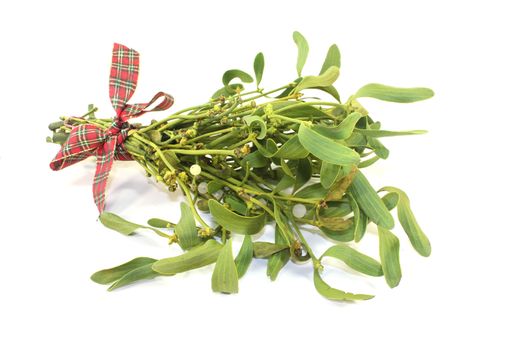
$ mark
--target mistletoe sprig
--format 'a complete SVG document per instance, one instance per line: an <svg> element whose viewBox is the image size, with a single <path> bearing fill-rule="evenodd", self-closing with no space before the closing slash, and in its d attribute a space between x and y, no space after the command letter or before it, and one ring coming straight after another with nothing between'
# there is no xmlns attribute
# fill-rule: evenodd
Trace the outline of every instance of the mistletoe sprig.
<svg viewBox="0 0 525 350"><path fill-rule="evenodd" d="M149 125L133 124L122 146L145 170L146 175L167 186L170 191L181 189L187 201L180 205L181 215L178 223L152 217L145 226L132 223L110 212L102 212L99 220L107 227L129 236L139 229L147 229L166 239L169 244L176 243L185 251L177 256L160 259L139 257L116 267L96 272L91 278L95 283L110 284L109 291L140 280L172 275L213 264L212 289L217 292L238 293L239 279L245 274L254 258L267 260L267 274L273 281L289 262L312 262L314 286L321 295L334 300L369 300L373 295L348 293L331 287L322 278L323 262L326 257L336 258L362 274L377 277L383 276L390 287L396 287L402 278L399 257L399 239L392 231L395 223L391 212L396 208L398 220L415 250L422 256L430 256L431 244L414 217L408 197L401 189L389 186L375 190L364 175L363 169L388 156L390 152L380 140L385 137L423 134L422 130L402 131L382 130L380 122L374 121L358 100L367 97L393 102L407 103L427 99L433 96L432 90L425 88L399 88L378 84L367 84L343 102L334 84L338 77L341 59L338 47L332 44L318 75L301 75L310 49L306 40L299 32L294 32L293 38L298 48L297 79L276 89L262 89L261 84L265 63L262 52L256 55L253 65L255 80L250 73L236 69L225 71L221 86L206 103L184 109ZM94 118L95 109L91 106L87 114L78 118L65 118L50 125L53 135L48 141L61 144L68 140L71 130L80 125L94 125L103 129L111 128L114 120ZM363 254L349 246L348 241L358 243L366 233L369 223L377 226L379 239L378 260ZM316 226L320 235L335 244L317 257L301 232L304 225ZM253 240L253 236L269 224L275 228L275 240L271 242ZM232 250L232 234L244 235L242 246L235 257ZM312 95L319 91L334 99L327 101ZM205 221L201 212L210 213L213 221ZM254 89L246 89L245 84L255 83Z"/></svg>

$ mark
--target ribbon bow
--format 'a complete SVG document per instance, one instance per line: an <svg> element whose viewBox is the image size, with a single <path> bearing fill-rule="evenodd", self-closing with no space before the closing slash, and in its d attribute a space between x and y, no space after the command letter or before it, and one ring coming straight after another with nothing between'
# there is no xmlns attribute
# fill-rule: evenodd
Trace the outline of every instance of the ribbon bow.
<svg viewBox="0 0 525 350"><path fill-rule="evenodd" d="M127 104L134 92L137 84L139 69L139 53L123 45L114 43L109 85L109 95L116 115L109 129L104 129L97 125L91 124L82 124L72 129L69 137L50 164L52 170L60 170L87 158L92 155L96 156L97 160L96 170L93 182L93 195L94 201L100 213L104 212L105 202L105 190L108 177L115 159L120 160L132 160L131 156L125 149L123 143L127 136L129 128L128 120L139 116L147 112L167 110L173 103L173 97L168 94L160 92L153 97L149 103ZM165 97L158 105L151 109L146 110L161 97Z"/></svg>

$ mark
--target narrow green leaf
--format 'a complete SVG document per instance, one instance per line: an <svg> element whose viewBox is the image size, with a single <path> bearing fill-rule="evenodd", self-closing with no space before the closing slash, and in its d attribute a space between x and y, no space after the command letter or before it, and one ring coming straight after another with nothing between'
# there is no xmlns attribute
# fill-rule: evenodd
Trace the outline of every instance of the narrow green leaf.
<svg viewBox="0 0 525 350"><path fill-rule="evenodd" d="M142 228L142 226L128 221L117 215L109 212L104 212L100 215L99 219L102 224L108 228L109 228L125 235L130 235L134 233L137 229Z"/></svg>
<svg viewBox="0 0 525 350"><path fill-rule="evenodd" d="M337 231L329 229L325 227L320 228L323 233L329 238L341 242L348 242L354 240L358 235L362 234L361 232L363 224L362 225L363 216L357 203L353 197L349 196L348 203L353 213L353 218L349 219L350 225L346 229ZM339 213L333 212L334 215L341 216L345 216L350 213L345 212ZM325 216L330 215L325 208L322 215ZM366 223L366 217L365 220Z"/></svg>
<svg viewBox="0 0 525 350"><path fill-rule="evenodd" d="M371 137L367 137L368 143L368 144L374 151L377 156L382 159L387 159L389 155L389 151L378 139Z"/></svg>
<svg viewBox="0 0 525 350"><path fill-rule="evenodd" d="M314 269L314 284L316 289L320 294L328 299L332 300L341 301L347 301L366 300L370 299L374 297L373 295L361 294L356 294L345 292L341 290L330 287L326 282L322 280L318 269Z"/></svg>
<svg viewBox="0 0 525 350"><path fill-rule="evenodd" d="M309 153L302 144L299 140L299 136L295 135L284 143L271 157L274 157L288 159L299 159L307 157Z"/></svg>
<svg viewBox="0 0 525 350"><path fill-rule="evenodd" d="M112 268L101 270L95 273L91 276L91 280L97 283L102 284L106 284L111 283L121 278L129 272L143 266L151 264L158 260L147 257L138 257L118 266Z"/></svg>
<svg viewBox="0 0 525 350"><path fill-rule="evenodd" d="M270 256L267 267L267 276L269 276L272 281L275 281L281 269L287 264L290 259L290 249L285 249ZM286 239L285 241L284 235L278 225L276 225L275 232L275 244L282 245L286 244Z"/></svg>
<svg viewBox="0 0 525 350"><path fill-rule="evenodd" d="M401 136L410 135L419 135L427 133L427 131L425 130L420 130L398 131L379 130L367 129L362 129L356 128L355 131L365 136L378 138L383 137Z"/></svg>
<svg viewBox="0 0 525 350"><path fill-rule="evenodd" d="M103 212L99 217L100 222L105 226L110 229L114 230L125 235L132 235L137 229L141 228L148 229L160 235L164 235L164 233L154 228L133 223L128 221L117 215L110 212Z"/></svg>
<svg viewBox="0 0 525 350"><path fill-rule="evenodd" d="M243 243L235 259L235 262L238 275L238 278L241 278L245 274L249 267L253 258L253 244L251 236L245 234L243 241Z"/></svg>
<svg viewBox="0 0 525 350"><path fill-rule="evenodd" d="M222 81L224 85L224 86L228 86L233 79L238 78L243 82L245 83L249 83L253 82L253 78L247 73L241 70L235 69L234 69L226 71L223 75Z"/></svg>
<svg viewBox="0 0 525 350"><path fill-rule="evenodd" d="M192 211L187 203L182 202L180 206L181 208L181 215L180 220L178 224L175 229L175 233L177 234L179 244L182 249L186 250L200 244L201 240L198 235L194 217Z"/></svg>
<svg viewBox="0 0 525 350"><path fill-rule="evenodd" d="M378 226L380 258L386 282L392 288L396 287L399 283L402 276L399 258L399 240L393 233L382 227Z"/></svg>
<svg viewBox="0 0 525 350"><path fill-rule="evenodd" d="M302 158L304 159L299 159L296 172L296 180L294 185L293 192L295 192L299 189L309 181L312 175L312 166L310 160L307 158Z"/></svg>
<svg viewBox="0 0 525 350"><path fill-rule="evenodd" d="M230 238L221 250L217 258L216 264L212 276L212 289L214 292L231 293L238 293L238 274L232 252L232 242Z"/></svg>
<svg viewBox="0 0 525 350"><path fill-rule="evenodd" d="M217 192L223 188L223 184L222 183L218 181L213 180L207 183L207 189L208 193L213 195L213 194Z"/></svg>
<svg viewBox="0 0 525 350"><path fill-rule="evenodd" d="M359 220L356 225L356 227L354 239L356 243L360 242L366 232L369 220L365 213L361 210L359 213Z"/></svg>
<svg viewBox="0 0 525 350"><path fill-rule="evenodd" d="M313 88L313 89L317 89L323 91L327 93L333 97L339 102L341 102L340 95L337 89L332 85L328 86L321 86Z"/></svg>
<svg viewBox="0 0 525 350"><path fill-rule="evenodd" d="M277 185L274 188L274 193L278 193L284 190L285 189L292 187L295 183L295 179L292 177L288 175L284 174L281 178Z"/></svg>
<svg viewBox="0 0 525 350"><path fill-rule="evenodd" d="M241 160L241 164L244 168L248 162L250 168L265 168L269 166L270 164L270 160L266 157L258 150L250 153Z"/></svg>
<svg viewBox="0 0 525 350"><path fill-rule="evenodd" d="M298 49L298 54L296 67L298 76L300 77L309 52L309 46L304 36L297 31L294 31L293 35L293 39Z"/></svg>
<svg viewBox="0 0 525 350"><path fill-rule="evenodd" d="M357 167L353 166L350 171L345 175L337 180L330 188L324 201L338 200L342 198L347 191L355 176L357 172ZM346 171L343 166L341 172Z"/></svg>
<svg viewBox="0 0 525 350"><path fill-rule="evenodd" d="M333 44L328 50L327 54L324 61L323 65L319 74L323 74L326 70L332 66L335 66L339 68L341 67L341 57L340 52L336 44Z"/></svg>
<svg viewBox="0 0 525 350"><path fill-rule="evenodd" d="M208 204L212 215L216 222L227 230L237 233L251 235L260 232L266 223L266 215L263 213L256 216L242 216L237 214L221 205L217 200L209 200Z"/></svg>
<svg viewBox="0 0 525 350"><path fill-rule="evenodd" d="M258 132L257 139L264 139L266 135L267 131L267 129L265 121L260 116L254 115L250 115L243 117L243 119L250 129L250 131L254 131L252 124L255 126L256 125L259 127L260 131Z"/></svg>
<svg viewBox="0 0 525 350"><path fill-rule="evenodd" d="M338 125L334 127L330 127L320 124L316 124L312 126L313 130L326 137L332 139L337 139L344 140L349 138L353 132L355 125L359 119L363 117L359 112L354 112L349 115Z"/></svg>
<svg viewBox="0 0 525 350"><path fill-rule="evenodd" d="M334 117L330 114L327 111L311 105L305 104L305 101L283 101L275 103L273 109L275 113L285 116L293 118L316 117Z"/></svg>
<svg viewBox="0 0 525 350"><path fill-rule="evenodd" d="M246 215L248 212L248 208L245 202L239 198L235 196L229 194L225 196L224 201L224 202L230 206L230 208L236 212L241 215Z"/></svg>
<svg viewBox="0 0 525 350"><path fill-rule="evenodd" d="M352 149L336 142L318 133L305 124L301 124L298 133L299 141L305 149L320 159L329 163L341 165L350 165L352 164L357 165L360 160L359 154Z"/></svg>
<svg viewBox="0 0 525 350"><path fill-rule="evenodd" d="M352 248L348 246L339 244L331 247L321 256L321 259L326 256L332 257L337 259L343 262L348 266L353 269L367 275L374 276L382 276L383 274L382 268L380 263L374 259L368 256L363 254Z"/></svg>
<svg viewBox="0 0 525 350"><path fill-rule="evenodd" d="M317 76L305 76L296 86L293 91L298 92L302 90L312 88L327 87L332 85L337 79L339 75L339 70L336 66L332 66L323 73Z"/></svg>
<svg viewBox="0 0 525 350"><path fill-rule="evenodd" d="M216 261L220 251L221 251L222 245L213 239L208 240L202 245L195 247L188 251L180 255L173 257L162 259L159 260L152 265L152 269L157 272L164 275L170 275L198 268L208 265Z"/></svg>
<svg viewBox="0 0 525 350"><path fill-rule="evenodd" d="M177 225L166 220L158 218L152 218L147 221L148 225L158 228L173 228Z"/></svg>
<svg viewBox="0 0 525 350"><path fill-rule="evenodd" d="M241 84L230 84L230 85L223 87L219 89L212 95L212 99L215 99L220 97L221 96L228 97L236 94L236 90L238 89L242 92L244 90L244 86Z"/></svg>
<svg viewBox="0 0 525 350"><path fill-rule="evenodd" d="M349 188L350 193L356 200L360 207L364 212L373 222L383 227L390 229L394 227L394 221L392 216L387 208L361 171L358 170L355 175Z"/></svg>
<svg viewBox="0 0 525 350"><path fill-rule="evenodd" d="M399 196L398 194L393 192L390 192L385 195L385 196L381 198L385 205L389 211L393 210L397 205L399 201ZM384 190L386 188L382 188L380 191Z"/></svg>
<svg viewBox="0 0 525 350"><path fill-rule="evenodd" d="M382 159L376 155L368 159L364 160L361 161L358 166L359 169L362 169L372 165L380 159Z"/></svg>
<svg viewBox="0 0 525 350"><path fill-rule="evenodd" d="M313 199L324 199L329 191L323 187L320 183L316 183L305 187L296 193L295 192L295 197Z"/></svg>
<svg viewBox="0 0 525 350"><path fill-rule="evenodd" d="M430 89L426 88L399 88L375 83L373 84L369 84L364 86L358 90L354 97L356 98L363 97L370 97L385 101L404 103L416 102L430 98L434 96L434 92Z"/></svg>
<svg viewBox="0 0 525 350"><path fill-rule="evenodd" d="M414 249L421 255L427 257L431 254L431 245L429 240L419 225L410 207L410 200L404 191L394 187L386 187L380 190L389 191L398 195L398 201L397 206L398 218Z"/></svg>
<svg viewBox="0 0 525 350"><path fill-rule="evenodd" d="M254 71L256 79L256 84L258 88L260 83L261 82L264 70L265 63L264 56L262 52L259 52L256 56L254 60Z"/></svg>
<svg viewBox="0 0 525 350"><path fill-rule="evenodd" d="M161 275L157 272L152 270L153 263L149 263L149 264L139 267L127 273L119 279L112 284L108 289L108 291L112 291L119 288L126 286L141 280L150 280Z"/></svg>
<svg viewBox="0 0 525 350"><path fill-rule="evenodd" d="M321 168L320 171L320 182L324 188L329 189L336 180L342 168L342 166L326 162L322 162Z"/></svg>
<svg viewBox="0 0 525 350"><path fill-rule="evenodd" d="M255 258L267 258L271 256L276 253L289 248L286 244L276 244L268 242L262 242L258 241L260 242L254 242L253 245L253 253Z"/></svg>

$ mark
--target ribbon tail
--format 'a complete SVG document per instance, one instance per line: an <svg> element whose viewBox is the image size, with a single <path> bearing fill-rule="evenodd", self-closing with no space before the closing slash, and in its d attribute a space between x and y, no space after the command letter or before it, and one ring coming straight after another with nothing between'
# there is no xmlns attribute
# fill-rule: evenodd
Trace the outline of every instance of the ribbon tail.
<svg viewBox="0 0 525 350"><path fill-rule="evenodd" d="M97 149L96 153L97 159L97 163L96 170L93 182L93 195L94 201L100 213L104 212L105 206L105 191L108 179L114 160L117 143L117 138L114 136L108 138L107 142Z"/></svg>

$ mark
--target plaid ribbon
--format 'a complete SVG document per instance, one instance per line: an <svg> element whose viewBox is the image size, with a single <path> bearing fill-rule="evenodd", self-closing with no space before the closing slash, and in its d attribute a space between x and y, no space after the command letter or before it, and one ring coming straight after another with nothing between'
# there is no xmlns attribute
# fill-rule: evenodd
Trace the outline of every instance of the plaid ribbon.
<svg viewBox="0 0 525 350"><path fill-rule="evenodd" d="M168 94L161 92L157 93L148 103L126 104L134 92L137 84L139 69L139 52L119 44L114 43L109 85L109 95L116 114L112 124L108 129L104 129L97 125L86 123L72 129L68 139L50 164L52 170L60 170L87 158L93 155L97 158L96 170L93 182L93 195L94 201L100 213L104 212L105 202L105 190L109 174L114 160L132 160L131 156L125 149L123 143L130 127L127 121L148 112L165 110L172 106L173 98ZM152 109L147 109L161 97L165 98Z"/></svg>

